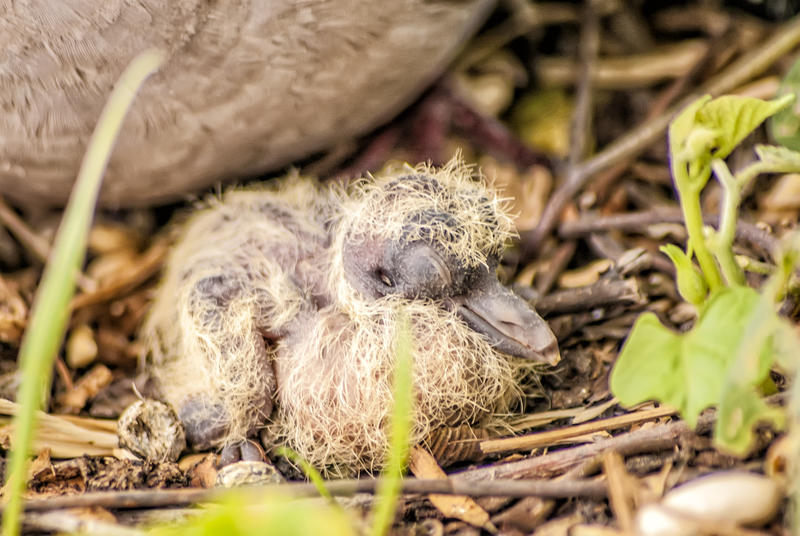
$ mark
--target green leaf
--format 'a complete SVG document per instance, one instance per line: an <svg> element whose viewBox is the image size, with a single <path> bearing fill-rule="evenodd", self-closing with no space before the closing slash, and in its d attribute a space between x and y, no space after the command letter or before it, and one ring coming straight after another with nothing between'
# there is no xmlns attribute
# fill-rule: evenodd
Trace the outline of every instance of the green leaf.
<svg viewBox="0 0 800 536"><path fill-rule="evenodd" d="M722 288L711 297L703 313L692 330L683 334L677 334L662 325L653 313L646 313L639 317L621 352L610 379L611 390L624 405L631 405L653 399L676 407L691 426L695 425L700 412L706 408L720 403L729 369L735 361L745 330L752 317L759 299L758 292L748 287ZM750 378L741 378L744 385L754 385L762 382L765 372L762 367Z"/></svg>
<svg viewBox="0 0 800 536"><path fill-rule="evenodd" d="M771 136L779 143L791 149L800 150L800 59L797 59L782 81L778 94L781 95L791 95L796 96L795 105L782 110L773 116L769 122L768 126Z"/></svg>
<svg viewBox="0 0 800 536"><path fill-rule="evenodd" d="M677 149L685 146L687 139L691 134L697 123L697 113L699 109L711 100L711 95L705 95L687 106L673 119L669 126L668 135L672 154L675 155Z"/></svg>
<svg viewBox="0 0 800 536"><path fill-rule="evenodd" d="M793 173L800 172L800 152L789 149L785 147L766 145L757 145L755 149L760 161L769 166L768 172L783 173Z"/></svg>
<svg viewBox="0 0 800 536"><path fill-rule="evenodd" d="M698 307L703 304L708 293L708 286L701 272L686 253L678 247L672 244L665 245L659 249L668 256L676 268L678 290L681 296L688 302Z"/></svg>
<svg viewBox="0 0 800 536"><path fill-rule="evenodd" d="M618 358L610 377L610 389L623 405L634 405L653 398L681 409L686 405L687 389L683 384L681 339L679 335L664 327L653 313L648 312L639 316Z"/></svg>
<svg viewBox="0 0 800 536"><path fill-rule="evenodd" d="M723 159L729 155L736 146L765 120L779 111L789 106L795 97L788 95L769 101L748 97L726 95L705 103L698 111L696 117L699 126L718 131L716 146L713 157Z"/></svg>
<svg viewBox="0 0 800 536"><path fill-rule="evenodd" d="M414 339L407 315L403 313L397 318L395 348L395 359L393 385L394 405L391 418L389 448L386 467L383 473L384 481L379 488L373 509L373 521L370 536L382 536L389 533L394 519L402 486L402 476L407 464L409 449L409 442L414 412L413 387Z"/></svg>
<svg viewBox="0 0 800 536"><path fill-rule="evenodd" d="M668 131L671 170L681 198L687 195L698 195L710 177L710 152L717 134L709 129L703 129L700 134L693 134L698 126L697 114L701 107L711 100L711 96L707 95L700 98L683 109L671 122Z"/></svg>
<svg viewBox="0 0 800 536"><path fill-rule="evenodd" d="M797 350L800 346L800 335L792 324L788 322L784 319L780 319L773 333L773 345L778 366L791 373L797 375L800 371L800 362L798 361Z"/></svg>
<svg viewBox="0 0 800 536"><path fill-rule="evenodd" d="M715 427L714 435L717 445L733 454L742 456L748 453L754 441L754 426L759 423L771 423L776 429L782 429L785 425L786 416L784 411L780 408L767 405L761 397L759 392L751 386L739 385L730 385L723 391L719 406L718 418Z"/></svg>
<svg viewBox="0 0 800 536"><path fill-rule="evenodd" d="M789 105L795 97L789 95L770 101L747 97L735 96L724 96L711 100L710 96L706 95L690 104L675 117L669 128L669 140L672 171L681 195L690 195L689 187L694 192L699 193L710 178L710 163L713 158L725 159L737 145L766 119Z"/></svg>

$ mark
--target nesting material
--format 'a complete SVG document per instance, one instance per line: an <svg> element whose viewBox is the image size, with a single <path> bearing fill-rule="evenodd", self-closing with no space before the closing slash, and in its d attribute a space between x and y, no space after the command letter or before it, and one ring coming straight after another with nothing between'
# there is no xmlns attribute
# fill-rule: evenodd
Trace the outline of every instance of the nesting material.
<svg viewBox="0 0 800 536"><path fill-rule="evenodd" d="M136 455L149 461L164 461L175 462L186 447L186 441L183 427L172 408L159 401L146 399L137 401L125 410L118 420L118 430L120 447L126 448Z"/></svg>
<svg viewBox="0 0 800 536"><path fill-rule="evenodd" d="M195 438L195 446L231 444L261 431L268 447L285 444L329 475L381 470L387 443L386 429L393 404L391 391L397 320L407 317L413 334L415 407L411 440L421 442L433 429L464 424L485 425L498 421L518 398L517 378L529 367L494 349L483 335L469 328L442 296L367 295L358 288L345 257L348 244L357 243L369 251L389 242L400 248L419 243L435 247L442 257L469 272L488 271L513 232L512 221L496 193L468 167L455 161L443 168L403 166L344 188L323 188L314 181L294 176L271 187L228 192L191 217L181 232L142 335L162 394L188 422L202 415L202 433ZM193 427L185 422L191 440Z"/></svg>

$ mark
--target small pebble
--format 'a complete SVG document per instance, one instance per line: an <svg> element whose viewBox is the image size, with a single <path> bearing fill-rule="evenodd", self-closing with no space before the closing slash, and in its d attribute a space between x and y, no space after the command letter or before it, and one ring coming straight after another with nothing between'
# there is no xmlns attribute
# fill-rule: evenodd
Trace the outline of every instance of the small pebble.
<svg viewBox="0 0 800 536"><path fill-rule="evenodd" d="M242 461L226 465L218 471L216 479L216 486L228 488L253 485L274 484L279 484L284 482L284 478L271 463L259 461Z"/></svg>
<svg viewBox="0 0 800 536"><path fill-rule="evenodd" d="M71 330L66 345L66 360L71 369L77 369L85 367L92 363L98 355L98 348L92 328L86 324L80 324Z"/></svg>

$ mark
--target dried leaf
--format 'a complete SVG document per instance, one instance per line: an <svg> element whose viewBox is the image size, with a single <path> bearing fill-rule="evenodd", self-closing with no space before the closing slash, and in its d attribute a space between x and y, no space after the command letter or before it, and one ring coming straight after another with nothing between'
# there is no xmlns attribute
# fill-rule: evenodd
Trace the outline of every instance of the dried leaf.
<svg viewBox="0 0 800 536"><path fill-rule="evenodd" d="M460 519L474 526L496 534L497 528L491 523L489 513L482 508L473 500L467 496L455 495L443 495L429 494L428 498L444 516ZM436 479L446 479L446 474L437 463L431 454L419 447L415 447L410 451L409 468L417 478Z"/></svg>

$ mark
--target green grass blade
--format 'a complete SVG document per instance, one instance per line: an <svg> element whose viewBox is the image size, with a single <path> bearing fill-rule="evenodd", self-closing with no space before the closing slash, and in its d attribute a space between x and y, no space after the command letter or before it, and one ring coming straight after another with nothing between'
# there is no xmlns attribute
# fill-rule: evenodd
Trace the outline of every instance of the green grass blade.
<svg viewBox="0 0 800 536"><path fill-rule="evenodd" d="M407 464L410 432L412 423L413 377L413 363L412 336L407 318L403 315L398 321L396 343L396 355L394 375L394 405L391 424L390 446L387 465L384 475L384 481L379 490L373 514L372 536L382 536L388 533L393 521L398 498L401 491L403 473Z"/></svg>
<svg viewBox="0 0 800 536"><path fill-rule="evenodd" d="M313 484L320 495L334 504L337 504L328 490L326 486L323 478L319 471L306 460L293 450L282 445L275 450L278 455L283 456L300 466L301 469L307 477Z"/></svg>
<svg viewBox="0 0 800 536"><path fill-rule="evenodd" d="M124 71L110 95L91 138L54 244L51 256L46 265L34 302L28 326L21 345L19 363L22 374L22 381L17 398L22 408L14 420L16 438L8 467L6 491L8 502L3 514L2 536L18 535L28 456L31 447L36 421L36 412L40 407L51 378L52 363L63 338L69 316L69 302L74 293L75 279L85 254L87 238L103 175L123 120L140 86L163 62L163 53L151 49L137 56Z"/></svg>

